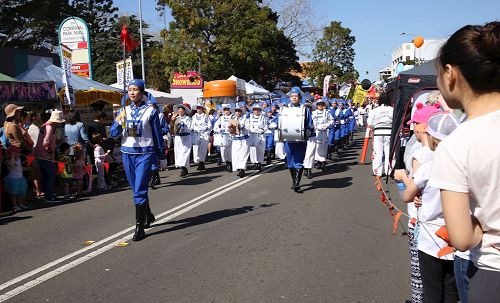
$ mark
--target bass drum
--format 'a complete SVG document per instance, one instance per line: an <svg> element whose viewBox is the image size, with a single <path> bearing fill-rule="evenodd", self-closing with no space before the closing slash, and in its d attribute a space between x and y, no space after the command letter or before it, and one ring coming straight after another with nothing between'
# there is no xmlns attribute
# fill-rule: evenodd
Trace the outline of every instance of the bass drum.
<svg viewBox="0 0 500 303"><path fill-rule="evenodd" d="M279 139L281 141L294 141L296 142L305 141L306 121L306 107L282 107L280 110L279 123L278 127Z"/></svg>

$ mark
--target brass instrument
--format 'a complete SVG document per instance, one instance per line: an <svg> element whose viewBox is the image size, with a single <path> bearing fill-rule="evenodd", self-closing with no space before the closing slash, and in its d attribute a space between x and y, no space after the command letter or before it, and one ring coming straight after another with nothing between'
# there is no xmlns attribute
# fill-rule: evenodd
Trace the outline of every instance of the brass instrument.
<svg viewBox="0 0 500 303"><path fill-rule="evenodd" d="M241 126L238 120L234 119L231 119L229 122L229 133L232 135L239 135L241 131Z"/></svg>

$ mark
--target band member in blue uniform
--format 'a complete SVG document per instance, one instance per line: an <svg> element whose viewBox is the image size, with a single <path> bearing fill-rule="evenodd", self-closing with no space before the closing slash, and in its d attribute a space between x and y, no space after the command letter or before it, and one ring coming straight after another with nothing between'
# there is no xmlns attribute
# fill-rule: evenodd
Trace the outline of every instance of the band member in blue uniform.
<svg viewBox="0 0 500 303"><path fill-rule="evenodd" d="M284 145L286 153L287 163L292 179L292 189L297 193L301 192L300 189L300 183L304 168L303 163L305 156L306 149L307 145L307 141L292 142L286 141ZM290 92L290 104L287 105L290 107L302 107L301 100L301 92L299 87L293 87ZM310 135L313 128L312 124L311 113L309 109L306 109L306 138Z"/></svg>
<svg viewBox="0 0 500 303"><path fill-rule="evenodd" d="M148 228L155 218L150 209L148 195L148 184L151 174L151 168L156 157L160 157L164 151L163 140L158 111L147 104L148 97L153 98L150 94L145 95L145 84L143 80L132 80L129 85L127 94L123 97L122 102L123 108L116 118L110 130L111 136L115 137L122 136L121 152L123 153L123 166L133 193L136 212L136 226L133 241L140 241L146 237L144 228ZM130 100L130 105L125 107L127 99Z"/></svg>
<svg viewBox="0 0 500 303"><path fill-rule="evenodd" d="M269 165L274 157L275 139L275 133L278 126L278 116L273 116L272 110L268 106L264 111L267 117L268 128L264 134L265 140L265 146L266 164Z"/></svg>

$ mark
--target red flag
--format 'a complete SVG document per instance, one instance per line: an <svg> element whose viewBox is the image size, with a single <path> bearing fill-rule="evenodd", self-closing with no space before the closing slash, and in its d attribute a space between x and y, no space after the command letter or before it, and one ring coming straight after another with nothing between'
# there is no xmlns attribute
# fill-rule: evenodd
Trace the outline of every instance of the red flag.
<svg viewBox="0 0 500 303"><path fill-rule="evenodd" d="M138 45L138 43L131 38L129 31L128 33L127 26L125 25L123 25L120 36L121 36L121 40L122 44L125 44L125 48L127 52L132 52Z"/></svg>

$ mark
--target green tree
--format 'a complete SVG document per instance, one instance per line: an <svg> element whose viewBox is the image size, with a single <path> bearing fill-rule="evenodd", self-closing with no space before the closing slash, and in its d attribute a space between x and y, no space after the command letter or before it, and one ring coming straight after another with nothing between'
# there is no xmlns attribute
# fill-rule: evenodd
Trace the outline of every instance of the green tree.
<svg viewBox="0 0 500 303"><path fill-rule="evenodd" d="M0 47L10 47L26 49L53 51L58 45L58 41L57 30L61 22L69 14L74 12L68 1L54 0L4 0L0 6Z"/></svg>
<svg viewBox="0 0 500 303"><path fill-rule="evenodd" d="M284 78L291 69L300 70L294 45L291 39L287 38L277 26L277 16L269 7L261 5L260 1L252 0L229 0L225 1L209 0L190 1L186 0L159 0L159 5L166 4L171 8L174 21L170 22L168 30L163 32L164 44L161 60L165 63L165 72L171 77L175 71L184 72L190 70L197 70L200 64L202 74L205 80L224 79L232 74L248 80L253 79L263 85L269 87L275 82Z"/></svg>
<svg viewBox="0 0 500 303"><path fill-rule="evenodd" d="M358 72L354 68L354 62L355 52L353 48L355 41L355 37L351 35L351 30L342 26L341 22L333 21L329 25L323 29L323 36L316 43L313 53L313 62L307 66L306 72L321 88L323 84L323 80L326 75L335 75L339 83L352 80L356 80L359 76Z"/></svg>

